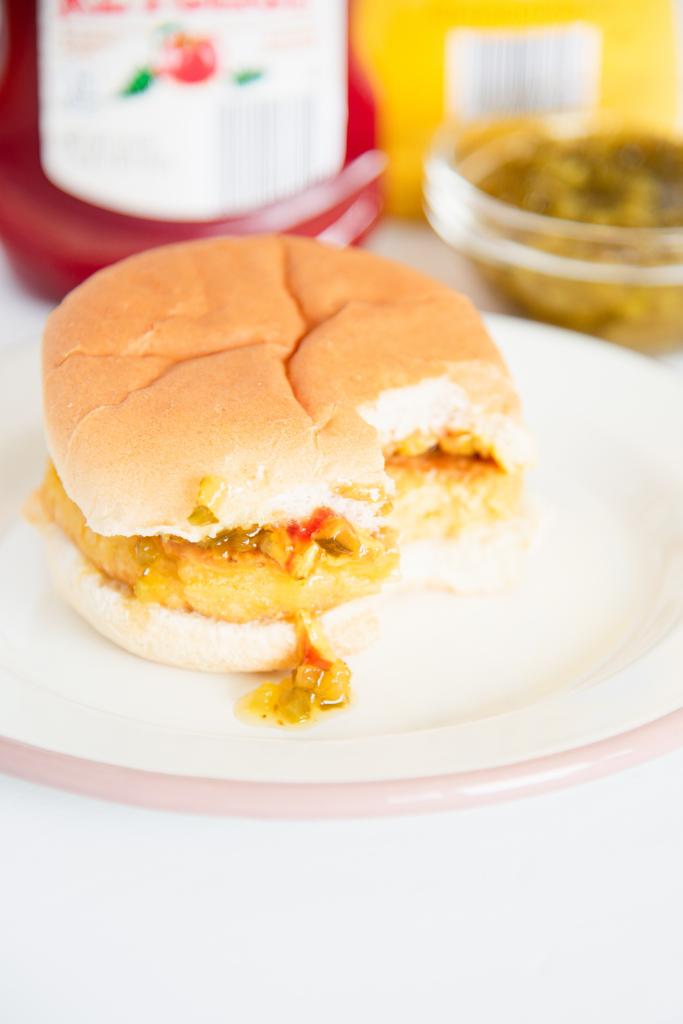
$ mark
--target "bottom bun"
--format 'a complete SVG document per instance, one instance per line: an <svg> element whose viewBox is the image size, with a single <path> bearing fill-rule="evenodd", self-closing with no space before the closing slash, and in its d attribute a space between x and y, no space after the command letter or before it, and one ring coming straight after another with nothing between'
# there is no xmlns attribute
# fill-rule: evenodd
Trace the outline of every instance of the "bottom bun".
<svg viewBox="0 0 683 1024"><path fill-rule="evenodd" d="M50 524L41 527L46 543L49 564L56 587L64 599L101 634L130 652L146 659L190 669L218 672L261 671L292 667L296 664L297 639L294 624L283 620L268 622L234 623L213 619L198 613L170 609L157 604L144 604L130 595L126 588L108 579L91 564L57 526ZM346 603L321 615L320 620L333 649L341 655L353 654L371 644L377 635L377 621L374 609L376 598L362 598Z"/></svg>
<svg viewBox="0 0 683 1024"><path fill-rule="evenodd" d="M186 668L217 672L253 672L293 667L296 663L297 639L295 626L287 621L233 623L210 618L199 613L174 610L155 604L144 604L131 596L128 589L101 574L55 524L42 524L54 584L67 602L101 634L130 652L146 659ZM421 540L405 544L401 550L401 578L388 590L402 590L435 587L466 594L485 593L502 589L518 581L535 526L532 515L513 520L467 528L455 541ZM377 636L376 597L352 600L320 615L321 623L333 649L343 657L369 646Z"/></svg>
<svg viewBox="0 0 683 1024"><path fill-rule="evenodd" d="M501 521L491 524L478 524L465 528L455 540L424 539L408 542L401 546L401 576L396 589L440 588L463 594L485 594L502 590L517 583L525 566L527 552L536 531L535 516L530 512L514 519Z"/></svg>

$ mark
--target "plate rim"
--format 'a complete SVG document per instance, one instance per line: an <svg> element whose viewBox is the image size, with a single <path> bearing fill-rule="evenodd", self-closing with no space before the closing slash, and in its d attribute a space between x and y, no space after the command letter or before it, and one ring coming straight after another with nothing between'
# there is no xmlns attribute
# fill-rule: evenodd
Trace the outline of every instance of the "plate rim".
<svg viewBox="0 0 683 1024"><path fill-rule="evenodd" d="M7 775L81 796L142 808L219 817L276 820L307 820L369 818L464 810L547 793L596 780L672 753L683 745L683 707L653 721L602 740L514 764L451 774L379 781L330 783L287 783L231 780L205 776L184 776L131 768L74 756L0 736L0 771Z"/></svg>
<svg viewBox="0 0 683 1024"><path fill-rule="evenodd" d="M113 764L34 745L0 734L0 771L8 775L80 795L151 809L220 816L282 820L362 818L466 809L548 792L598 779L662 756L683 746L683 706L631 729L556 752L498 766L434 775L365 781L311 782L248 781L197 775L181 775ZM571 330L501 314L486 314L485 319L493 329L510 321L528 325L532 330L546 329L584 345L589 341L630 360L642 361L679 385L680 381L670 367L631 350L617 349L607 342ZM25 356L27 345L8 345L2 357Z"/></svg>

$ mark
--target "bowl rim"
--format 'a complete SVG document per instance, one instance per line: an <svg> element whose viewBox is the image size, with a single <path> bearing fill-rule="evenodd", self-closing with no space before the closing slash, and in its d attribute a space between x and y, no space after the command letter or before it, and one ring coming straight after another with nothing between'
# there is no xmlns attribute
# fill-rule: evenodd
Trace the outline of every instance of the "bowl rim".
<svg viewBox="0 0 683 1024"><path fill-rule="evenodd" d="M683 266L683 225L671 227L639 227L619 225L601 225L555 217L526 210L492 196L481 189L461 172L454 156L454 141L475 123L482 125L504 123L504 119L490 118L464 125L452 120L444 121L434 135L424 161L425 194L430 192L434 183L448 182L466 199L493 222L547 235L561 236L597 243L636 248L645 241L681 246L680 262ZM530 116L525 122L527 126L535 124L560 130L559 134L579 136L580 132L575 129L588 125L607 126L613 130L626 124L633 129L639 128L637 121L625 122L611 115L568 112L549 115ZM675 261L641 265L643 270L664 266L676 266ZM577 263L596 264L603 261L562 257ZM655 129L643 126L643 130L652 135L662 134ZM510 124L520 124L518 133L522 134L521 119L510 119ZM629 264L616 264L623 268Z"/></svg>

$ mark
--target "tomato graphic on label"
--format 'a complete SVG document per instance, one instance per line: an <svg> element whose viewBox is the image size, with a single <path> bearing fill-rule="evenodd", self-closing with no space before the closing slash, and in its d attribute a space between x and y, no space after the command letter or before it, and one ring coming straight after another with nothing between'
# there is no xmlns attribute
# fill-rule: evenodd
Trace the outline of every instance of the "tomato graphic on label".
<svg viewBox="0 0 683 1024"><path fill-rule="evenodd" d="M152 61L146 66L138 68L120 91L121 96L133 96L145 92L160 78L169 78L181 84L199 84L211 78L217 70L218 62L215 46L210 38L192 36L175 27L169 31L169 27L165 27L161 34L161 45L158 58Z"/></svg>
<svg viewBox="0 0 683 1024"><path fill-rule="evenodd" d="M164 39L162 62L156 73L169 75L179 82L188 84L203 82L214 74L217 64L216 52L213 44L209 38L192 37L182 33L178 33Z"/></svg>
<svg viewBox="0 0 683 1024"><path fill-rule="evenodd" d="M214 77L218 71L219 63L214 43L208 36L191 36L176 24L162 26L157 35L155 48L157 56L144 66L138 68L119 91L119 95L126 97L135 96L145 92L159 79L167 79L183 85L191 85L205 82ZM245 87L261 81L266 75L265 69L248 65L232 69L225 69L224 82L233 87Z"/></svg>

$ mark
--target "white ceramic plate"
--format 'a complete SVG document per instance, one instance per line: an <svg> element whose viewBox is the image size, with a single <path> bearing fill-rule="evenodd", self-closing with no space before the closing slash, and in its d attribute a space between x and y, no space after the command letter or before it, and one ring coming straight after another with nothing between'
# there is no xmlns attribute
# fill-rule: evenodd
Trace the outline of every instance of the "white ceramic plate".
<svg viewBox="0 0 683 1024"><path fill-rule="evenodd" d="M683 744L683 656L683 390L678 379L649 360L567 332L510 318L490 317L490 327L511 366L540 446L539 466L529 483L542 514L542 527L523 581L516 591L490 598L461 598L434 593L387 599L379 644L353 660L356 705L310 730L289 732L247 727L232 715L236 697L254 684L253 677L198 674L146 663L114 647L89 628L53 594L45 569L39 537L18 516L22 501L40 479L44 458L39 409L38 356L34 350L14 351L0 363L0 564L0 768L94 794L148 804L207 811L288 816L381 813L453 806L496 799L601 773Z"/></svg>

